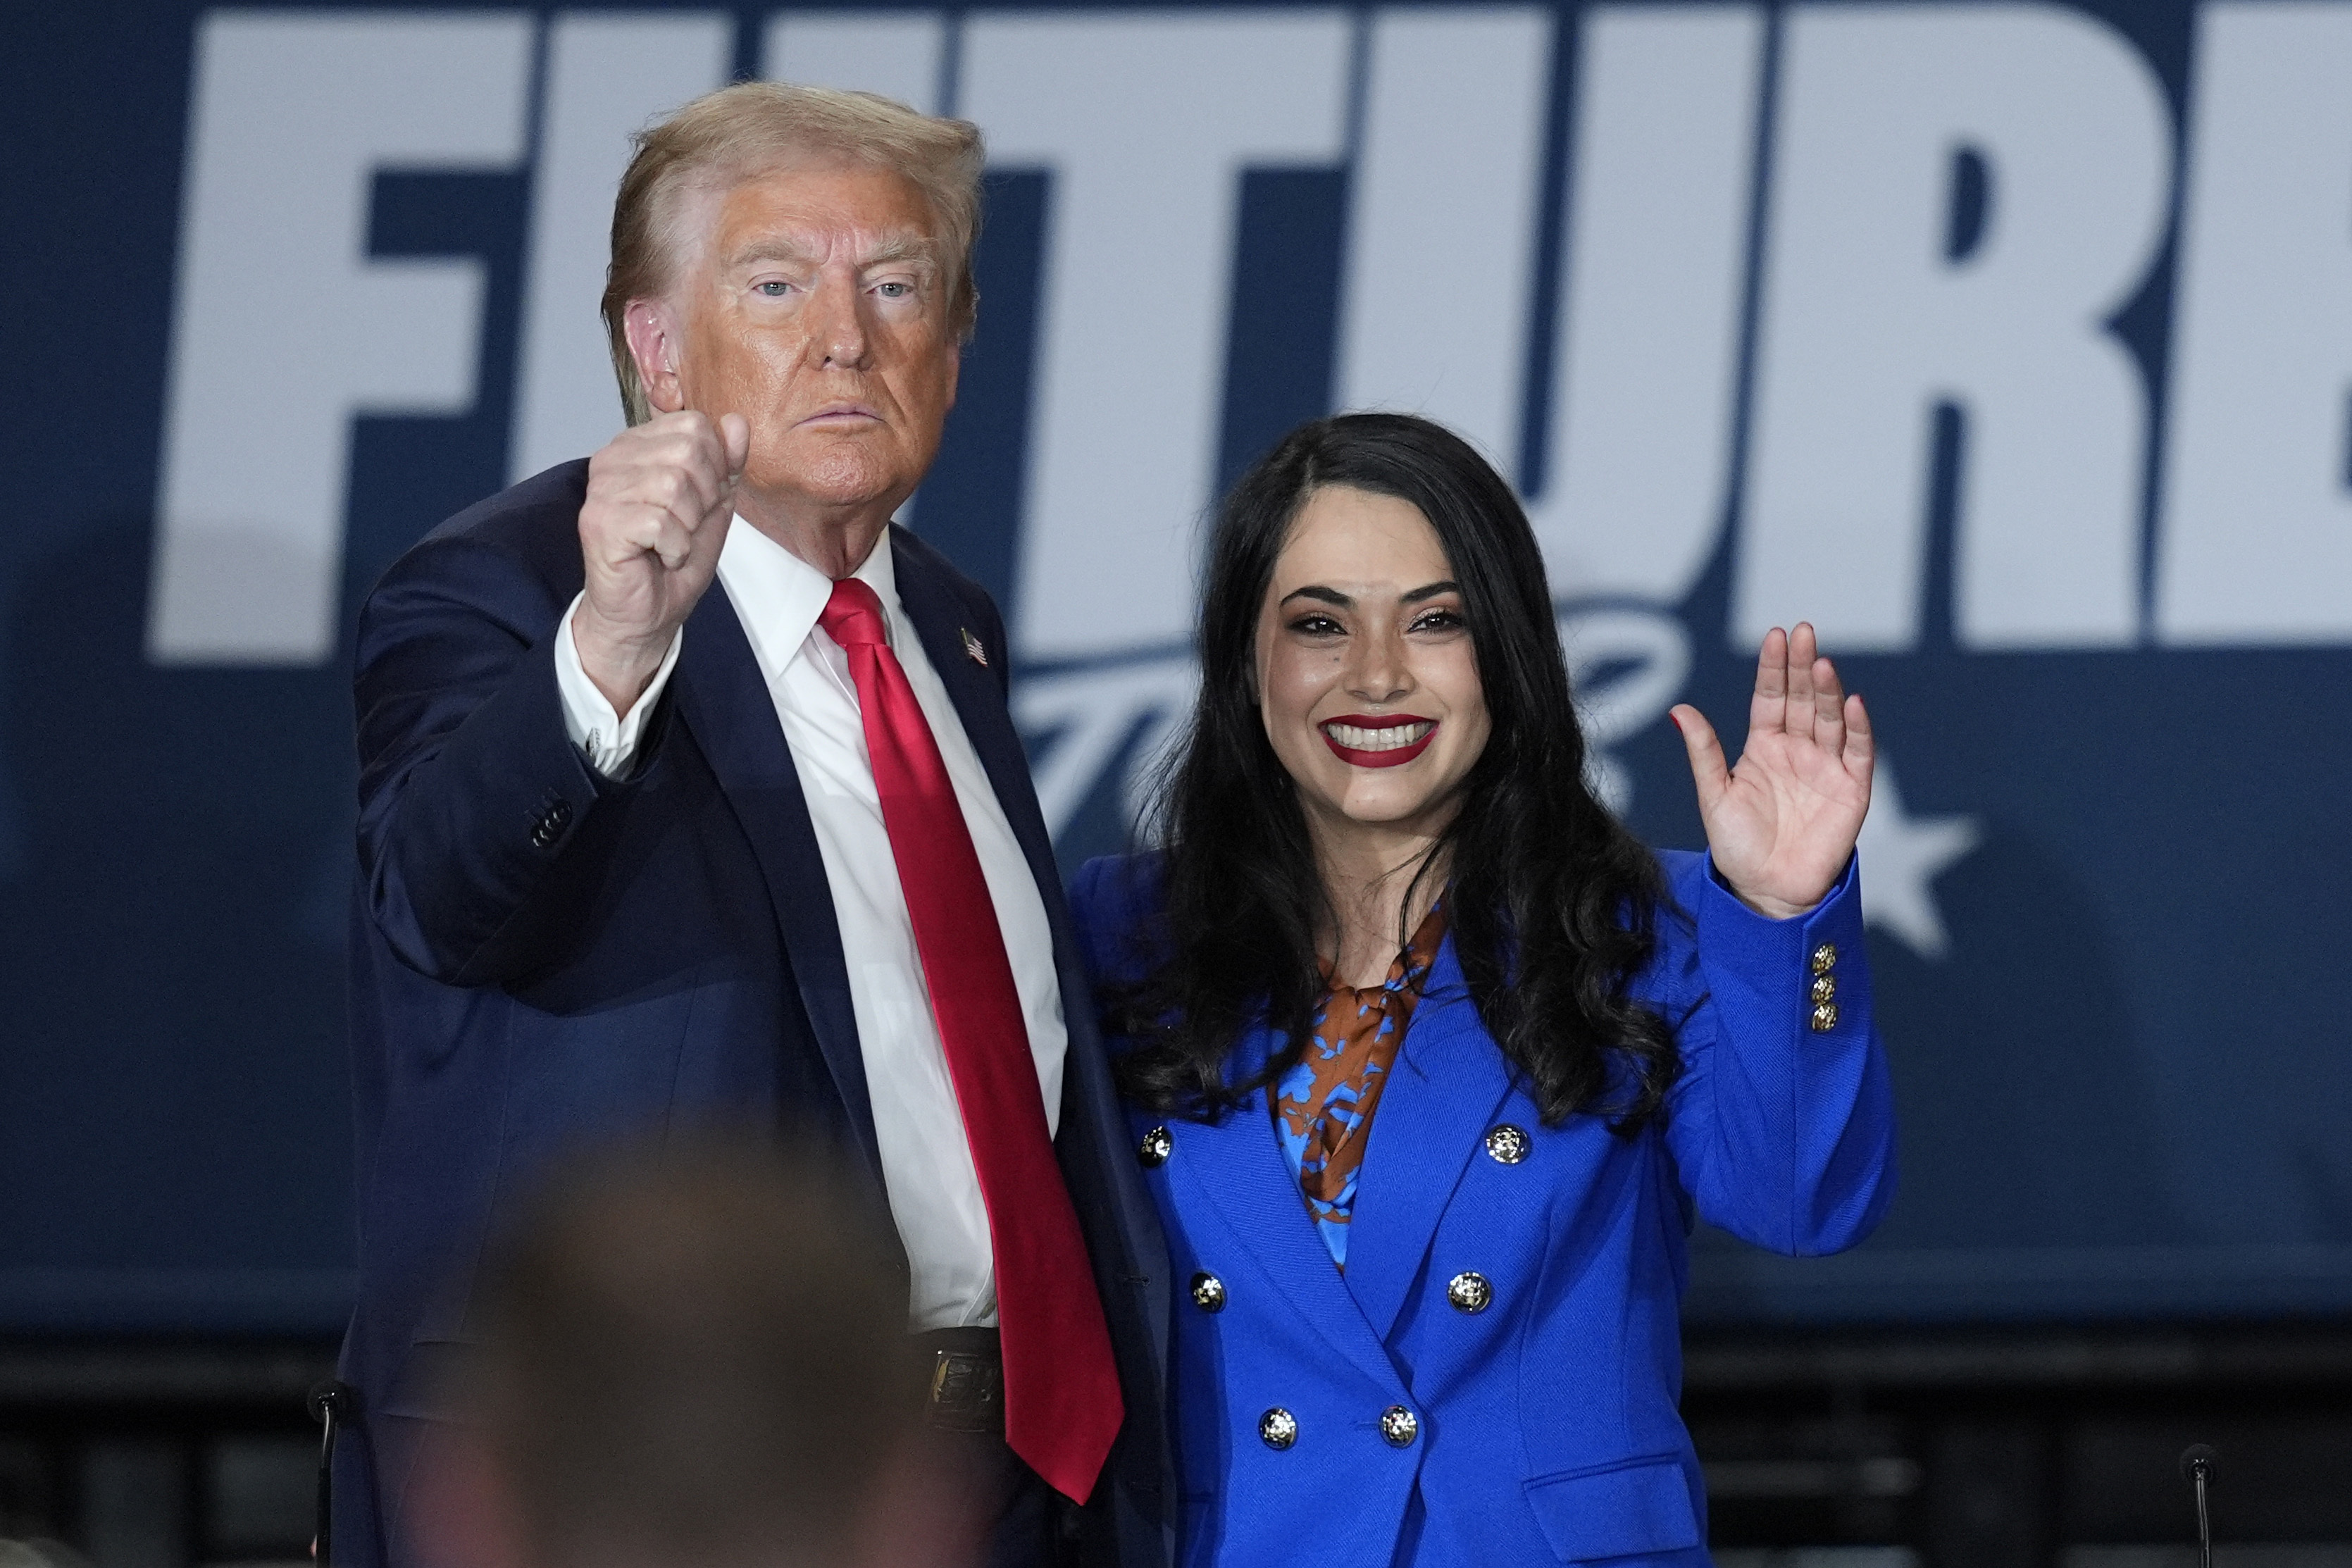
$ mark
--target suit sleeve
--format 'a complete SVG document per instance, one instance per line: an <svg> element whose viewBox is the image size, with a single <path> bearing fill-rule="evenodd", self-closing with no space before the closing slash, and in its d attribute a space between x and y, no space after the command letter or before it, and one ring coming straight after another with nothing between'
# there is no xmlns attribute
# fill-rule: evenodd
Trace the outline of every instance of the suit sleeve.
<svg viewBox="0 0 2352 1568"><path fill-rule="evenodd" d="M1676 896L1696 924L1696 952L1683 957L1679 1037L1685 1070L1668 1098L1665 1134L1684 1188L1703 1218L1755 1244L1794 1257L1838 1252L1864 1239L1883 1216L1895 1187L1895 1121L1886 1059L1874 1023L1855 865L1813 911L1781 921L1752 912L1716 879L1710 860L1694 857L1675 879Z"/></svg>
<svg viewBox="0 0 2352 1568"><path fill-rule="evenodd" d="M560 617L554 641L552 658L568 738L582 750L598 773L607 779L626 779L634 771L643 733L677 663L684 635L682 626L674 633L663 659L625 717L615 713L610 701L587 675L577 647L573 624L585 595L584 589Z"/></svg>
<svg viewBox="0 0 2352 1568"><path fill-rule="evenodd" d="M598 776L569 737L553 662L556 626L565 606L520 562L490 545L459 538L429 542L402 558L362 609L356 649L355 697L360 768L358 851L368 911L394 952L412 968L442 982L472 985L514 978L532 967L527 944L504 940L605 796L628 788Z"/></svg>

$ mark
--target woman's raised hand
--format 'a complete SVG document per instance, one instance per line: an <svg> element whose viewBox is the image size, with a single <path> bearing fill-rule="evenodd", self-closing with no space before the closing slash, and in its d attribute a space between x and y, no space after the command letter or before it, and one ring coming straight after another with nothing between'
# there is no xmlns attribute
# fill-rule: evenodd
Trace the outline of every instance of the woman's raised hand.
<svg viewBox="0 0 2352 1568"><path fill-rule="evenodd" d="M1705 826L1717 871L1745 903L1773 919L1801 914L1819 903L1843 873L1869 805L1874 747L1862 698L1844 694L1831 660L1819 656L1812 626L1801 622L1790 636L1775 627L1763 639L1751 707L1749 732L1737 766L1727 767L1720 741L1705 717L1693 705L1678 704L1670 712L1686 745Z"/></svg>

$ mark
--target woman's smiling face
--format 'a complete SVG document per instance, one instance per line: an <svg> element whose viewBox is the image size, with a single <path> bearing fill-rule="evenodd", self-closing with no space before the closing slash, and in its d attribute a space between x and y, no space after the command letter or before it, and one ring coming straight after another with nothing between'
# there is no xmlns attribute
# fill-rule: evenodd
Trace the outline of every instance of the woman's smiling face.
<svg viewBox="0 0 2352 1568"><path fill-rule="evenodd" d="M1322 831L1371 826L1431 836L1443 830L1459 804L1460 789L1489 739L1489 721L1461 596L1436 531L1415 506L1392 497L1333 484L1309 493L1277 558L1258 620L1255 665L1262 719L1275 752L1297 786L1309 817Z"/></svg>

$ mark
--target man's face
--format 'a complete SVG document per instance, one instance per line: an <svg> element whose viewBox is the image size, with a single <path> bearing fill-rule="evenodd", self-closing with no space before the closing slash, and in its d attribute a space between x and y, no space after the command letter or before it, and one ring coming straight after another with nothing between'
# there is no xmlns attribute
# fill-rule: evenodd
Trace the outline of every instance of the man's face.
<svg viewBox="0 0 2352 1568"><path fill-rule="evenodd" d="M894 508L913 491L932 461L955 391L960 354L949 324L948 261L933 237L929 205L918 188L894 172L852 164L809 163L789 165L701 200L708 216L699 250L687 255L674 300L677 334L675 388L648 385L658 406L670 396L713 417L739 411L751 426L743 484L753 495L779 504Z"/></svg>

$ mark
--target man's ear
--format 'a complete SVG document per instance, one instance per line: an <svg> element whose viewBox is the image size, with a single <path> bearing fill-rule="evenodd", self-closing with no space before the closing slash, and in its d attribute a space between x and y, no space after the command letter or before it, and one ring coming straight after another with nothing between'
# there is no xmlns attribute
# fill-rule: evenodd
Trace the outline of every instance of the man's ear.
<svg viewBox="0 0 2352 1568"><path fill-rule="evenodd" d="M656 299L635 299L627 302L624 316L625 333L649 405L657 413L674 412L686 406L677 368L683 347L683 332L676 311L667 302Z"/></svg>

